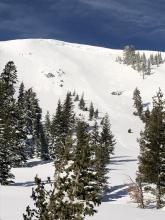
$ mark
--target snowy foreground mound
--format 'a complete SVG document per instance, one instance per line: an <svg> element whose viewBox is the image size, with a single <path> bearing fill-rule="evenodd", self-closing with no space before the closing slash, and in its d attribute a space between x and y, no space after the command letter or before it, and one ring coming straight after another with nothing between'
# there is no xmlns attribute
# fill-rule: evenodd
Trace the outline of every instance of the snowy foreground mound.
<svg viewBox="0 0 165 220"><path fill-rule="evenodd" d="M104 201L98 209L98 214L86 219L101 220L117 220L122 219L133 220L163 220L165 216L165 211L147 210L142 210L135 208L137 205L132 203L127 193L127 185L129 182L129 177L134 178L137 166L137 158L139 150L136 140L139 136L140 130L143 130L143 125L139 118L133 115L132 99L133 91L137 86L141 92L142 98L144 103L149 103L160 87L165 94L165 63L159 67L152 70L154 74L150 75L144 81L141 75L130 67L120 64L115 61L117 56L122 56L122 51L68 43L52 40L15 40L17 41L0 42L0 70L1 72L5 65L11 59L17 67L19 81L24 81L26 88L33 87L36 92L40 100L40 104L45 113L48 109L51 113L55 112L57 100L64 97L67 91L75 91L79 94L83 93L87 103L93 102L95 106L99 108L102 115L106 112L110 115L113 133L117 141L115 152L110 167L110 189L105 196ZM30 198L32 188L34 184L34 177L37 173L43 180L48 176L53 176L53 163L44 163L34 160L29 162L29 167L13 169L13 174L16 176L15 183L11 186L0 187L0 220L22 220L22 214L25 210L26 206L32 202ZM110 94L115 91L123 92L120 96ZM127 133L130 127L133 133ZM145 52L147 55L151 52Z"/></svg>

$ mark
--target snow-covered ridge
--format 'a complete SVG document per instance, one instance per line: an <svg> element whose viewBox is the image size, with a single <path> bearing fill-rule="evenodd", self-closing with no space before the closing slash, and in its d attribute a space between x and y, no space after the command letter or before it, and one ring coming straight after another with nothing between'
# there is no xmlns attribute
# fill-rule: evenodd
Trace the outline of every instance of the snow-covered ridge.
<svg viewBox="0 0 165 220"><path fill-rule="evenodd" d="M120 49L112 49L98 46L84 45L85 44L72 43L58 40L50 39L37 39L33 38L35 39L22 39L12 40L4 41L0 41L0 46L13 46L15 43L15 46L19 46L24 44L28 45L27 44L37 43L42 44L46 43L50 45L51 46L63 46L71 48L93 52L107 53L111 53L118 54L122 52L122 50ZM146 53L150 54L153 53L153 54L157 52L158 51L140 50L141 53ZM165 52L163 52L164 53L165 55Z"/></svg>
<svg viewBox="0 0 165 220"><path fill-rule="evenodd" d="M5 46L9 45L12 46L15 44L17 46L25 44L34 44L32 43L39 44L49 44L51 46L63 46L71 48L75 48L76 49L88 51L92 52L109 53L116 53L121 52L121 50L105 48L97 46L84 45L84 44L71 43L57 40L49 39L21 39L19 40L14 40L4 41L0 41L0 45Z"/></svg>

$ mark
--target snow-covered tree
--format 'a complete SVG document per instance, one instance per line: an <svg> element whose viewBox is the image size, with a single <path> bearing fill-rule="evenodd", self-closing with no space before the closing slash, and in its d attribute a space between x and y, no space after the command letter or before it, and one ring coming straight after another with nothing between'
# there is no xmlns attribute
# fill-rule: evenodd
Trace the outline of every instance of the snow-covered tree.
<svg viewBox="0 0 165 220"><path fill-rule="evenodd" d="M104 155L105 164L108 164L110 161L110 155L113 154L114 150L114 146L116 142L115 143L114 135L112 133L111 129L111 125L110 123L108 114L106 114L104 118L101 132L100 142L102 146L102 150Z"/></svg>
<svg viewBox="0 0 165 220"><path fill-rule="evenodd" d="M143 108L142 100L141 97L140 92L138 88L135 88L134 93L133 91L133 96L134 104L133 105L136 110L136 111L132 114L137 115L140 117L142 116Z"/></svg>
<svg viewBox="0 0 165 220"><path fill-rule="evenodd" d="M95 114L93 103L91 102L89 109L89 120L92 120L94 116L94 112Z"/></svg>
<svg viewBox="0 0 165 220"><path fill-rule="evenodd" d="M142 131L140 136L141 136L139 140L140 149L139 164L139 174L144 183L151 184L155 184L156 186L155 195L156 193L156 207L159 208L162 206L162 196L163 196L165 192L163 191L164 187L165 175L165 134L165 101L164 101L162 93L160 89L157 94L153 99L153 108L150 114L149 120L146 121L145 128L143 132Z"/></svg>
<svg viewBox="0 0 165 220"><path fill-rule="evenodd" d="M83 93L79 102L79 108L82 110L84 110L85 106L84 95Z"/></svg>
<svg viewBox="0 0 165 220"><path fill-rule="evenodd" d="M16 107L14 95L15 93L15 85L17 82L17 71L15 66L13 62L11 61L6 64L6 65L0 77L0 102L1 106L0 111L0 161L0 171L1 169L0 180L1 184L8 184L9 179L13 177L13 176L10 172L11 166L17 162L16 154L18 147L16 144L17 140L16 139L17 129L15 121L15 109Z"/></svg>

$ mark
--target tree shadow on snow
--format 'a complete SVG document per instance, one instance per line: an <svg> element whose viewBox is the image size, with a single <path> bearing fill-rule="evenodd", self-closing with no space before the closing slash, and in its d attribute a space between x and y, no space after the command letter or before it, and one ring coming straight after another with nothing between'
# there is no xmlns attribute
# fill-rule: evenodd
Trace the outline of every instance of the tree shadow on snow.
<svg viewBox="0 0 165 220"><path fill-rule="evenodd" d="M11 186L15 186L28 187L35 186L36 185L35 181L26 181L24 182L19 182L15 183L17 182L11 184ZM50 184L46 181L42 181L42 183L46 184ZM52 181L51 180L51 182L52 182Z"/></svg>
<svg viewBox="0 0 165 220"><path fill-rule="evenodd" d="M11 184L11 186L17 186L26 187L30 187L36 185L34 181L26 181L24 182L20 182Z"/></svg>
<svg viewBox="0 0 165 220"><path fill-rule="evenodd" d="M31 161L27 162L25 167L32 167L40 165L43 165L51 162L54 160L42 160L40 161Z"/></svg>
<svg viewBox="0 0 165 220"><path fill-rule="evenodd" d="M126 196L128 195L127 187L129 187L125 184L121 184L123 185L117 185L106 189L103 196L103 200L102 200L103 202L116 201L116 200Z"/></svg>
<svg viewBox="0 0 165 220"><path fill-rule="evenodd" d="M120 156L118 157L112 157L111 160L111 164L114 164L119 165L121 163L134 162L138 160L136 159L130 159L129 160L130 156Z"/></svg>

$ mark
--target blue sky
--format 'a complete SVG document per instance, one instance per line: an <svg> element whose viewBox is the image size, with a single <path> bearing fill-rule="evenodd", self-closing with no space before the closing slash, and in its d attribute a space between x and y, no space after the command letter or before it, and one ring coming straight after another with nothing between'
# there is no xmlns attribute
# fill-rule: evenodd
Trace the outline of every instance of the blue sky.
<svg viewBox="0 0 165 220"><path fill-rule="evenodd" d="M139 49L161 50L165 52L165 0L0 0L0 40L5 40L25 38L48 38L93 45L103 46L111 48L123 48L124 45L129 44L134 44Z"/></svg>

